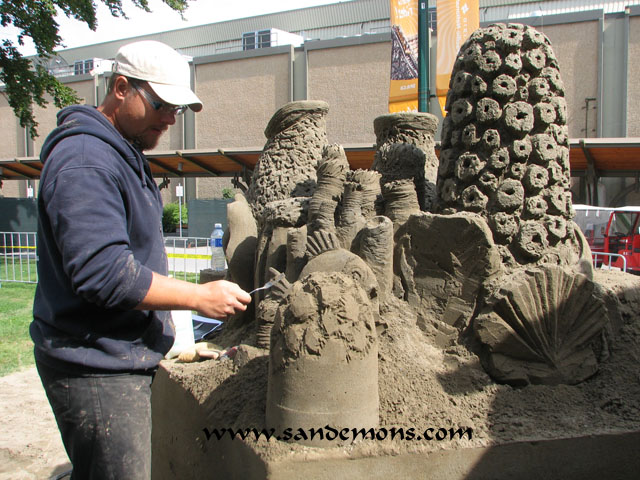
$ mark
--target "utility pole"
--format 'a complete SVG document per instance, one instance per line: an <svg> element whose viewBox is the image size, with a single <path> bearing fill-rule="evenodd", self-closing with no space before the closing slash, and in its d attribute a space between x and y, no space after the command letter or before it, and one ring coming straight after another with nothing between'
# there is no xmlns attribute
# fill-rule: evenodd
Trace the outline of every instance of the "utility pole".
<svg viewBox="0 0 640 480"><path fill-rule="evenodd" d="M429 101L430 93L429 89L430 67L430 30L428 10L429 6L428 0L418 0L419 4L418 17L418 65L419 69L418 86L418 112L429 112Z"/></svg>

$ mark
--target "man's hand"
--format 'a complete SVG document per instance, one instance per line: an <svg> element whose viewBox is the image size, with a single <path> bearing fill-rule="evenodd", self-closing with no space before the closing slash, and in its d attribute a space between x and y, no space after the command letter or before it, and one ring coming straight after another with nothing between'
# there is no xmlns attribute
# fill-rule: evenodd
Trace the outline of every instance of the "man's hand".
<svg viewBox="0 0 640 480"><path fill-rule="evenodd" d="M251 302L251 296L236 284L225 280L220 280L199 285L201 288L198 304L195 309L205 316L218 319L224 319L240 311L246 310L246 305Z"/></svg>
<svg viewBox="0 0 640 480"><path fill-rule="evenodd" d="M236 284L225 280L221 280L204 284L196 284L164 276L154 272L151 284L144 299L136 308L140 310L195 310L205 316L218 319L224 319L233 314L246 310L246 305L251 302L251 296Z"/></svg>

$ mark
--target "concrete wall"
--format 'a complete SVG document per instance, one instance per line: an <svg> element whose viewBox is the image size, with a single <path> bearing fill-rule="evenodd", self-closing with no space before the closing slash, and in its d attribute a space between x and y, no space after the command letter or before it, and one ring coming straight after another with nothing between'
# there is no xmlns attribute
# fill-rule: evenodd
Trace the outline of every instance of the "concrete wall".
<svg viewBox="0 0 640 480"><path fill-rule="evenodd" d="M19 120L14 114L5 95L0 95L0 131L2 131L2 142L0 142L0 158L12 158L25 155L25 137L24 130L19 125Z"/></svg>
<svg viewBox="0 0 640 480"><path fill-rule="evenodd" d="M26 197L26 186L23 185L27 182L19 180L2 180L2 187L0 191L0 197L15 198L22 198Z"/></svg>
<svg viewBox="0 0 640 480"><path fill-rule="evenodd" d="M371 43L337 47L333 47L331 43L326 42L328 48L321 48L325 42L318 42L319 48L308 51L308 98L314 100L324 100L330 105L327 117L327 133L329 142L342 144L365 143L375 143L375 136L373 132L373 120L378 116L388 113L388 101L391 49L391 42Z"/></svg>
<svg viewBox="0 0 640 480"><path fill-rule="evenodd" d="M629 42L627 76L628 83L627 94L627 135L631 137L640 137L640 88L638 88L638 81L640 78L640 61L636 61L640 58L640 16L634 16L629 18Z"/></svg>
<svg viewBox="0 0 640 480"><path fill-rule="evenodd" d="M49 102L45 108L35 106L34 113L35 118L38 123L38 134L40 135L33 140L32 150L29 154L35 156L39 155L41 148L48 134L56 127L58 110L52 102L50 97L46 96ZM84 75L80 81L71 82L73 77L64 78L65 85L74 89L80 98L82 104L95 105L95 86L92 76Z"/></svg>
<svg viewBox="0 0 640 480"><path fill-rule="evenodd" d="M196 93L204 104L203 110L196 115L196 148L262 147L266 140L263 132L268 122L277 109L291 100L291 48L277 47L278 54L249 56L244 58L231 54L205 58L196 66Z"/></svg>
<svg viewBox="0 0 640 480"><path fill-rule="evenodd" d="M597 114L597 110L591 109L586 121L585 98L598 98L599 30L599 21L587 21L567 24L555 24L537 28L549 38L560 65L560 71L565 87L565 96L568 106L568 118L569 134L570 138L595 137ZM585 125L588 121L589 132L585 133ZM591 107L595 106L595 102L591 102Z"/></svg>

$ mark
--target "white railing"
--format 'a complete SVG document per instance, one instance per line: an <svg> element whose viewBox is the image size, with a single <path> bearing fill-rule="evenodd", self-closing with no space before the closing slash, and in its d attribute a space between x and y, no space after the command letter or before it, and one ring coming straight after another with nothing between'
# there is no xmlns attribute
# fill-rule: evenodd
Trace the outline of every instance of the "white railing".
<svg viewBox="0 0 640 480"><path fill-rule="evenodd" d="M625 273L627 270L627 260L625 256L620 254L609 253L601 252L592 252L593 261L594 267L602 269L615 270L621 270ZM613 262L615 258L621 258L623 264L622 268L612 266L612 262ZM598 257L604 257L600 259ZM608 261L605 259L608 258Z"/></svg>
<svg viewBox="0 0 640 480"><path fill-rule="evenodd" d="M35 232L0 232L0 283L7 282L37 283L37 265L36 244L37 238Z"/></svg>
<svg viewBox="0 0 640 480"><path fill-rule="evenodd" d="M0 232L0 283L5 282L38 283L37 264L38 260L36 251L37 241L37 232ZM209 238L197 237L165 237L164 242L168 259L169 274L177 278L196 283L199 281L200 270L210 268L211 250L209 244Z"/></svg>
<svg viewBox="0 0 640 480"><path fill-rule="evenodd" d="M200 271L206 269L210 268L211 250L208 237L165 237L165 246L168 258L169 274L177 278L196 283L198 283Z"/></svg>

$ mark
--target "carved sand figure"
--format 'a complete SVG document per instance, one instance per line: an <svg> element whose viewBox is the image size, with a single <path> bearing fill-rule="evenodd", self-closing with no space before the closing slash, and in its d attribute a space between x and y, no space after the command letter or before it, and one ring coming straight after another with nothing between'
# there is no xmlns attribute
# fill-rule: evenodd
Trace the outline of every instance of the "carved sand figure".
<svg viewBox="0 0 640 480"><path fill-rule="evenodd" d="M573 216L569 187L569 155L564 89L555 56L548 40L543 34L528 26L497 24L474 32L461 49L455 64L446 106L449 112L443 123L441 158L438 176L439 212L477 212L486 219L506 265L514 268L518 265L537 263L575 264L580 254L571 220Z"/></svg>
<svg viewBox="0 0 640 480"><path fill-rule="evenodd" d="M485 346L484 365L495 378L513 383L577 383L596 372L598 352L592 351L607 322L602 295L591 280L593 274L589 250L572 218L566 107L558 63L547 37L529 26L497 24L475 31L462 47L454 66L446 107L449 113L444 121L438 180L438 211L447 214L455 212L476 212L484 218L492 232L492 239L500 253L504 271L496 277L485 279L485 308L475 323L477 337ZM579 298L581 306L578 311L575 298Z"/></svg>
<svg viewBox="0 0 640 480"><path fill-rule="evenodd" d="M259 222L263 208L271 202L277 200L283 200L293 197L310 197L316 187L316 168L323 149L327 145L325 117L329 107L324 101L301 101L288 103L279 109L273 116L265 130L267 141L253 175L247 197Z"/></svg>
<svg viewBox="0 0 640 480"><path fill-rule="evenodd" d="M484 347L483 365L497 380L513 383L577 383L597 372L598 354L595 342L607 325L603 295L585 273L591 273L585 258L590 253L573 224L569 185L568 143L563 85L549 40L534 29L519 25L496 25L476 31L462 47L454 69L447 105L450 114L445 119L439 168L433 142L438 120L430 114L396 114L379 116L374 123L378 149L371 172L351 172L342 146L326 144L323 122L328 106L317 102L294 102L277 111L265 132L270 136L248 192L259 228L254 282L256 287L281 271L286 273L286 282L257 299L257 345L270 349L268 424L278 427L291 420L307 425L313 424L313 409L326 407L315 393L309 400L302 394L308 387L295 384L319 380L304 369L316 370L320 347L327 335L320 312L329 285L309 288L309 279L322 272L345 287L348 279L360 285L356 292L341 292L342 298L355 293L377 317L379 305L397 295L416 312L419 327L442 348L458 344L471 330ZM294 345L313 356L315 360L284 361ZM312 139L313 149L302 151L302 137ZM342 408L353 411L346 398ZM297 411L290 419L285 412Z"/></svg>
<svg viewBox="0 0 640 480"><path fill-rule="evenodd" d="M229 220L227 259L233 278L253 278L253 288L278 278L272 287L254 294L256 318L223 332L223 338L242 338L235 359L198 370L194 380L173 365L166 368L181 383L175 396L181 402L187 389L194 412L206 412L209 430L202 429L200 414L180 433L184 446L170 424L166 472L217 472L250 478L293 478L339 471L341 478L358 478L378 467L409 477L444 463L461 479L484 475L478 459L502 473L504 459L515 453L526 475L538 470L529 465L535 437L579 439L597 416L596 435L607 436L613 423L633 430L631 440L617 442L613 450L637 440L640 427L637 405L640 394L637 363L608 354L608 345L618 326L625 339L624 352L637 352L640 327L637 319L640 291L637 281L614 282L615 295L593 281L605 274L592 271L588 244L572 221L565 106L557 62L547 38L523 25L495 25L476 31L460 51L452 78L438 167L433 140L438 120L430 114L387 114L376 119L377 154L371 171L350 171L342 146L327 144L323 121L329 107L321 102L292 102L277 111L266 130L268 140L246 197L231 203L228 216L250 216L246 223ZM325 426L371 429L446 427L453 420L473 427L474 439L446 442L406 442L372 437L346 445L304 435L279 441L246 439L228 444L211 442L213 427L318 430ZM240 263L238 251L255 240L255 264ZM608 451L607 469L627 464ZM503 442L508 454L486 447ZM193 431L206 433L193 447ZM166 409L176 408L170 397Z"/></svg>
<svg viewBox="0 0 640 480"><path fill-rule="evenodd" d="M378 353L375 320L377 316L377 302L373 302L358 279L349 274L337 272L313 272L294 284L289 293L280 304L271 336L266 418L267 427L281 431L293 425L308 429L329 425L337 429L348 428L372 428L378 425L378 392L377 359ZM301 443L330 447L332 443L318 437Z"/></svg>
<svg viewBox="0 0 640 480"><path fill-rule="evenodd" d="M284 272L286 264L287 229L291 227L300 227L306 224L309 198L316 188L316 170L324 149L327 145L325 117L329 107L324 101L301 101L286 104L275 113L265 130L267 141L252 177L247 194L247 199L253 211L258 227L256 261L253 272L254 287L258 287L267 281L268 272L271 267ZM263 294L258 294L255 299L261 299Z"/></svg>
<svg viewBox="0 0 640 480"><path fill-rule="evenodd" d="M223 245L228 266L228 278L237 283L246 291L251 291L253 287L253 276L257 238L257 226L250 206L243 195L239 193L234 196L234 201L227 206L228 227L223 238Z"/></svg>
<svg viewBox="0 0 640 480"><path fill-rule="evenodd" d="M406 220L409 214L418 211L430 211L435 197L435 184L438 166L438 160L435 154L435 137L438 121L434 115L423 113L400 113L378 116L374 122L374 129L376 136L376 154L372 169L381 173L381 185L385 203L385 215L390 216L400 216L399 221Z"/></svg>

